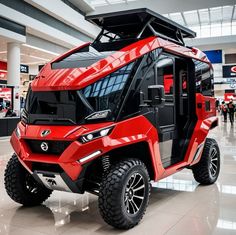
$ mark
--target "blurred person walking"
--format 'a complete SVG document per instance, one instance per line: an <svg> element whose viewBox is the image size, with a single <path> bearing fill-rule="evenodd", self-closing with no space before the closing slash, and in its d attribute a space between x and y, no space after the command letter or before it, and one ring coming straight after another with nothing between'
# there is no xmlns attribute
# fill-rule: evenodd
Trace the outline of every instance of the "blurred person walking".
<svg viewBox="0 0 236 235"><path fill-rule="evenodd" d="M227 106L228 106L229 116L229 118L232 125L234 122L234 118L235 106L232 99L231 99Z"/></svg>
<svg viewBox="0 0 236 235"><path fill-rule="evenodd" d="M221 110L224 117L224 122L227 122L227 116L228 108L224 101L223 101L221 105Z"/></svg>

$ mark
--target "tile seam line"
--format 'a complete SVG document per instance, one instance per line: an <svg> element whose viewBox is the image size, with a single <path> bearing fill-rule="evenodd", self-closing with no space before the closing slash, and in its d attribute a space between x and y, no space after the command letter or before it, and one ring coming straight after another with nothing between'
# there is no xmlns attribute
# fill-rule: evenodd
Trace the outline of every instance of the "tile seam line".
<svg viewBox="0 0 236 235"><path fill-rule="evenodd" d="M179 220L166 231L163 235L165 235L175 226L190 212L197 204L198 203L194 204L195 205L188 210L187 211Z"/></svg>

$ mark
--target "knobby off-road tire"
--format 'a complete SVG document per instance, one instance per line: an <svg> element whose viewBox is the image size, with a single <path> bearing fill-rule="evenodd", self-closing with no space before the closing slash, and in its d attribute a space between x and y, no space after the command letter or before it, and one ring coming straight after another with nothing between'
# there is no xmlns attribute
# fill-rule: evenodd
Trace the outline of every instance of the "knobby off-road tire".
<svg viewBox="0 0 236 235"><path fill-rule="evenodd" d="M208 138L207 137L204 147L202 156L200 161L195 165L192 168L193 173L195 180L201 184L206 185L212 184L217 180L220 170L220 153L219 148L217 143L214 139Z"/></svg>
<svg viewBox="0 0 236 235"><path fill-rule="evenodd" d="M43 186L40 185L32 176L21 164L15 154L13 154L13 155L9 161L6 168L4 178L5 188L7 193L10 197L12 199L16 202L21 204L25 206L35 206L40 204L48 198L52 192L52 191Z"/></svg>
<svg viewBox="0 0 236 235"><path fill-rule="evenodd" d="M123 229L129 229L133 227L139 223L144 215L149 201L150 189L150 180L148 172L143 162L137 159L126 159L115 164L103 178L100 188L99 197L99 205L100 213L106 223L116 228Z"/></svg>

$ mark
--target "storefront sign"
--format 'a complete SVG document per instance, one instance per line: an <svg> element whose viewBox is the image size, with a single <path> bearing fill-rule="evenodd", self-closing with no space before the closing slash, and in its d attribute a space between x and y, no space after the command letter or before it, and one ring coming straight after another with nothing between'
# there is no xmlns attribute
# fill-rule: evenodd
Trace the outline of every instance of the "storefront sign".
<svg viewBox="0 0 236 235"><path fill-rule="evenodd" d="M29 71L29 67L30 66L26 65L21 64L20 67L20 73L27 73L28 75Z"/></svg>
<svg viewBox="0 0 236 235"><path fill-rule="evenodd" d="M4 87L6 88L0 87L0 100L2 100L2 102L5 101L11 101L11 93L12 89L10 88Z"/></svg>
<svg viewBox="0 0 236 235"><path fill-rule="evenodd" d="M0 70L8 71L7 70L7 63L3 61L0 61Z"/></svg>
<svg viewBox="0 0 236 235"><path fill-rule="evenodd" d="M27 73L28 75L29 71L29 66L27 65L21 64L20 67L20 73ZM0 72L7 72L7 63L3 61L0 61Z"/></svg>
<svg viewBox="0 0 236 235"><path fill-rule="evenodd" d="M225 93L224 96L224 100L226 101L230 101L231 99L235 101L236 99L236 94L234 93Z"/></svg>
<svg viewBox="0 0 236 235"><path fill-rule="evenodd" d="M236 77L236 65L224 65L223 68L223 77L226 78Z"/></svg>
<svg viewBox="0 0 236 235"><path fill-rule="evenodd" d="M208 51L202 51L205 53L212 64L218 63L222 63L222 50L210 50Z"/></svg>

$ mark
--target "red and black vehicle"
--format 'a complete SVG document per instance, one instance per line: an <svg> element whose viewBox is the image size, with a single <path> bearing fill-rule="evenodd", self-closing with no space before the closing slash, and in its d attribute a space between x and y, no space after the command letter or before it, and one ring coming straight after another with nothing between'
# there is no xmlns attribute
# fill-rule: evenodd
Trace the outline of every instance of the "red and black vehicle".
<svg viewBox="0 0 236 235"><path fill-rule="evenodd" d="M218 178L220 167L220 152L215 140L207 138L208 132L218 125L215 107L212 66L204 53L197 49L185 46L183 38L192 38L196 36L194 32L169 20L162 16L147 9L138 9L86 17L87 19L103 29L93 43L87 43L66 53L45 65L30 87L21 121L12 135L11 142L15 152L7 166L5 174L5 186L8 194L14 201L27 206L38 205L48 198L53 190L61 190L77 193L91 192L98 195L100 213L107 223L117 228L129 229L139 223L143 216L149 201L150 181L157 181L185 168L192 169L195 180L202 184L213 184Z"/></svg>

